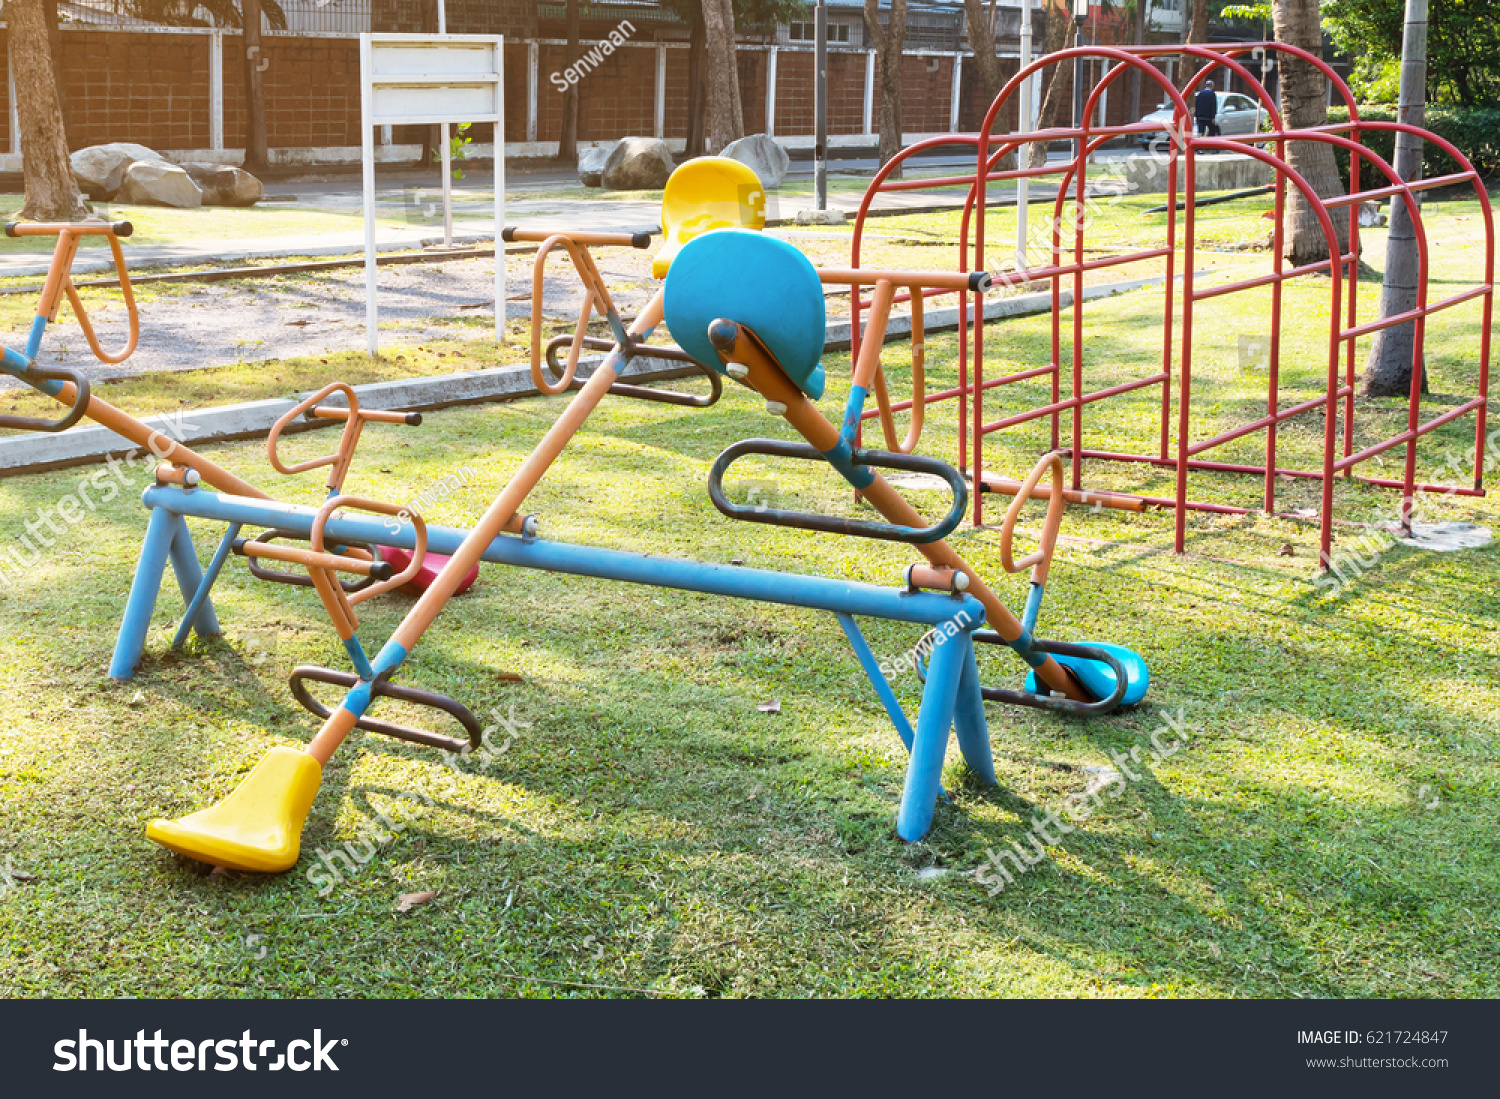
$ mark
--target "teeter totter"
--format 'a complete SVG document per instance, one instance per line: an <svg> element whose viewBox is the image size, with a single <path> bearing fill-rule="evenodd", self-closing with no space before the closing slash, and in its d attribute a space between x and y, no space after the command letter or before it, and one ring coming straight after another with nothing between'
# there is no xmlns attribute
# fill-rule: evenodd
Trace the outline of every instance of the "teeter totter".
<svg viewBox="0 0 1500 1099"><path fill-rule="evenodd" d="M554 371L548 387L575 392L472 530L426 525L415 512L344 494L340 477L320 509L285 504L199 479L163 477L142 496L152 518L130 602L153 600L168 557L165 531L184 530L187 517L225 523L225 540L192 592L183 626L212 612L207 593L224 562L234 552L300 566L331 616L353 671L298 668L292 692L323 721L306 750L275 747L223 801L181 819L152 821L149 838L190 858L239 871L279 872L296 865L304 821L321 783L322 768L356 728L457 752L478 745L478 724L460 703L392 683L470 571L484 562L814 609L834 614L910 755L895 829L910 842L931 830L950 731L970 769L986 783L996 782L984 710L985 699L1078 715L1102 715L1142 699L1150 676L1135 652L1107 643L1068 644L1037 638L1035 627L1066 500L1060 458L1044 456L1016 496L1001 531L1002 562L1008 571L1031 570L1030 596L1019 620L945 539L964 518L968 488L962 476L944 462L902 451L861 449L855 441L866 399L874 391L889 437L894 437L881 362L884 329L896 287L987 290L987 274L818 270L791 245L763 234L763 206L745 198L758 190L753 173L732 161L706 157L679 167L664 201L665 281L639 315L627 324L619 316L587 252L592 235L507 230L508 239L540 241L538 271L548 251L565 250L586 286L582 322L544 355L534 327L531 369L540 389L544 362ZM709 472L709 495L730 518L907 543L920 557L893 587L568 544L539 538L537 519L520 511L534 487L606 396L636 397L619 380L631 360L663 351L646 341L664 323L678 343L667 351L712 375L715 398L725 377L752 390L802 438L742 440L722 453ZM829 464L879 513L879 520L743 507L728 500L722 478L734 460L748 454ZM814 403L824 394L825 283L874 286L875 307L838 427ZM371 657L359 638L355 605L405 582L406 577L364 550L381 545L403 550L414 564L432 552L449 558L386 642ZM914 725L908 718L857 623L860 617L909 623L929 630L920 704ZM446 711L466 727L467 739L390 725L369 716L379 697L404 698ZM941 520L929 523L882 475L883 469L930 474L948 484L953 504ZM985 688L980 683L975 644L1005 645L1022 658L1030 673L1021 689ZM586 382L574 376L591 310L603 315L615 339ZM1028 498L1049 502L1039 548L1018 560L1011 550L1015 525ZM333 710L311 698L307 681L344 686L346 694ZM133 669L145 637L132 635L115 664ZM276 532L290 543L240 537L245 528ZM352 449L324 461L346 473ZM684 194L718 199L678 206ZM317 395L301 414L317 413Z"/></svg>

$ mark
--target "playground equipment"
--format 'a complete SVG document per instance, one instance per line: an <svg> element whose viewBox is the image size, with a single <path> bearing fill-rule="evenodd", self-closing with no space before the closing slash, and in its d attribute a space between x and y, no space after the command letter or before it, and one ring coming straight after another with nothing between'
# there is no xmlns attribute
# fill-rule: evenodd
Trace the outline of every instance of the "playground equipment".
<svg viewBox="0 0 1500 1099"><path fill-rule="evenodd" d="M151 516L111 671L123 679L137 666L167 559L176 564L188 609L183 621L215 633L209 592L231 554L301 566L329 615L354 671L302 666L291 674L293 696L323 721L306 751L276 747L224 801L182 819L151 822L149 838L183 855L228 868L269 873L289 869L299 857L301 829L329 758L356 728L454 752L480 746L480 725L460 702L392 682L424 634L481 561L816 609L834 613L911 756L896 825L903 839L919 840L931 827L950 728L973 773L995 782L983 702L987 698L1070 714L1098 715L1141 700L1149 684L1145 663L1129 649L1100 643L1068 644L1040 639L1033 633L1066 500L1059 458L1044 456L1027 485L1052 473L1048 514L1038 550L1017 560L1011 546L1025 493L1018 496L1000 536L1007 571L1033 570L1026 610L1019 620L945 540L966 514L967 486L957 472L936 458L858 448L854 440L867 398L874 391L884 428L892 433L880 341L897 287L983 293L991 281L985 272L817 271L796 248L751 229L722 225L744 208L727 197L694 233L663 210L669 237L680 244L663 285L633 322L620 318L588 254L589 242L617 244L594 235L506 230L507 240L537 239L567 252L587 287L583 313L601 311L616 341L585 383L573 377L585 327L567 337L571 362L556 375L556 387L578 389L472 530L428 526L413 509L344 494L344 482L364 423L409 421L402 415L361 411L351 389L333 385L300 403L270 435L267 453L279 473L329 467L328 500L318 508L279 503L180 451L142 496ZM718 379L726 376L750 388L805 441L747 440L724 451L710 473L710 495L730 517L911 543L920 557L895 588L540 540L537 521L519 510L540 479L606 395L642 396L618 379L633 358L664 351L645 342L664 320L684 346L666 349ZM827 462L860 491L885 522L774 511L746 513L728 502L721 480L732 460L747 453ZM873 287L875 307L838 428L813 403L825 388L823 284ZM857 616L913 623L931 630L920 708L913 728L860 629ZM371 657L359 638L357 604L412 580L431 551L449 558L384 645ZM340 447L326 457L286 467L276 454L279 434L298 414L344 421ZM930 524L880 473L884 468L930 473L949 484L954 503L942 520ZM469 734L463 739L379 721L368 711L383 696L448 712ZM1003 643L1031 669L1024 690L981 687L974 643ZM185 518L224 523L226 531L206 571L198 569ZM741 179L723 161L693 161L677 170L682 185ZM6 369L67 403L83 383L50 381L7 354ZM311 696L308 682L340 685L347 693L332 710ZM544 356L534 331L531 370L539 380ZM400 573L375 547L406 551ZM349 401L345 408L320 403L337 390Z"/></svg>
<svg viewBox="0 0 1500 1099"><path fill-rule="evenodd" d="M917 426L924 405L956 399L959 410L958 464L974 481L973 523L983 524L985 493L1016 493L1018 485L985 469L984 437L1040 420L1049 428L1043 448L1061 451L1070 462L1069 498L1136 510L1149 506L1175 508L1175 550L1184 551L1186 511L1276 513L1276 478L1311 478L1320 482L1320 552L1326 568L1332 537L1336 477L1402 491L1401 520L1407 525L1418 491L1482 495L1494 274L1494 227L1486 190L1468 160L1445 139L1407 124L1362 120L1350 89L1321 58L1278 42L1206 46L1086 47L1057 51L1022 69L1003 87L977 134L939 137L910 146L876 173L855 217L851 256L857 268L871 202L881 193L967 185L956 268L985 267L990 183L1059 176L1043 263L1003 273L1008 280L1051 282L1051 362L1000 376L988 376L981 302L967 290L957 290L962 320L958 385L896 406L911 411ZM1133 71L1174 106L1168 154L1165 240L1157 247L1086 259L1089 157L1111 138L1159 131L1159 123L1095 124L1106 91ZM1267 375L1264 416L1205 438L1195 437L1193 415L1194 307L1205 300L1258 287L1270 287L1269 329L1265 336ZM1223 285L1195 286L1197 156L1241 152L1275 169L1271 272ZM1087 272L1151 259L1164 265L1162 368L1120 384L1090 389L1086 377L1084 278ZM1360 323L1357 316L1358 210L1360 203L1388 197L1404 203L1415 227L1420 257L1417 309ZM1486 246L1482 282L1436 302L1429 299L1427 238L1416 193L1456 185L1471 185L1481 205ZM1356 447L1356 341L1383 328L1414 322L1414 371L1404 431ZM1483 301L1475 395L1422 421L1421 369L1426 318L1475 298ZM1286 404L1282 390L1283 287L1289 280L1322 274L1330 279L1326 381L1312 396ZM1030 76L1051 65L1072 65L1076 58L1109 66L1084 106L1081 125L1002 135L996 127ZM1301 61L1318 68L1350 111L1350 122L1294 131L1286 126L1275 101L1239 58L1249 54ZM1233 140L1194 136L1190 104L1195 90L1218 66L1229 69L1262 104L1270 129ZM1145 454L1088 447L1084 411L1132 391L1160 391L1158 446ZM1469 485L1448 486L1417 481L1417 444L1422 436L1471 412L1475 419L1473 476ZM1364 132L1415 133L1453 158L1461 171L1404 184L1389 164L1360 143ZM1084 492L1084 460L1148 463L1175 473L1172 497ZM1288 144L1319 141L1349 155L1351 194L1325 200L1288 163ZM1290 268L1284 259L1288 186L1297 190L1316 216L1334 260ZM1189 494L1191 475L1199 470L1259 475L1264 485L1258 508L1194 501ZM1324 414L1322 459L1319 469L1286 468L1278 462L1278 427L1290 419ZM956 145L974 149L975 171L957 176L908 180L890 178L904 162L931 149ZM995 419L986 419L986 394L1030 379L1050 381L1050 401ZM1073 142L1073 158L1036 167L1001 168L1002 157L1059 139ZM1264 431L1265 455L1262 463L1213 460L1208 451ZM1172 55L1189 55L1202 65L1181 91L1149 62ZM1401 479L1359 476L1354 468L1394 448L1405 448ZM880 306L855 288L852 304L855 353L861 346L859 319L866 308ZM1063 346L1064 279L1072 290L1070 348ZM1342 208L1347 218L1348 250L1340 249L1333 219ZM897 297L920 316L921 296L908 291ZM1375 170L1374 187L1361 181L1364 164ZM944 288L927 288L925 297L955 293ZM1178 247L1184 252L1180 274L1175 267Z"/></svg>

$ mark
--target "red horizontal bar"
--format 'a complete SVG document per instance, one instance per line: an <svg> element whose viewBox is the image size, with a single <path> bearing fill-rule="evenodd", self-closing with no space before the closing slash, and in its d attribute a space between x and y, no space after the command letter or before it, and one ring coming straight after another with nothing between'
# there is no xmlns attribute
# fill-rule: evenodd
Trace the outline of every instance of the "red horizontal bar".
<svg viewBox="0 0 1500 1099"><path fill-rule="evenodd" d="M1194 289L1191 300L1198 301L1241 290L1254 288L1325 270L1330 267L1331 260L1322 260L1317 263L1305 265L1285 271L1256 277L1203 290ZM1346 263L1352 258L1352 254L1345 254L1342 258L1342 262Z"/></svg>
<svg viewBox="0 0 1500 1099"><path fill-rule="evenodd" d="M1479 178L1474 171L1459 173L1425 179L1405 185L1394 185L1374 190L1359 192L1355 194L1324 199L1322 204L1328 208L1347 206L1356 203L1399 194L1407 187L1414 192Z"/></svg>
<svg viewBox="0 0 1500 1099"><path fill-rule="evenodd" d="M1044 406L985 425L981 429L981 434L987 434L1056 412L1093 402L1150 385L1166 381L1170 376L1163 372L1146 378L1118 385Z"/></svg>
<svg viewBox="0 0 1500 1099"><path fill-rule="evenodd" d="M1334 462L1334 471L1341 471L1373 456L1417 438L1454 419L1470 411L1487 403L1487 397L1480 396L1442 414L1432 420L1418 426L1415 430L1409 429L1391 438Z"/></svg>
<svg viewBox="0 0 1500 1099"><path fill-rule="evenodd" d="M1340 336L1340 340L1352 340L1373 332L1422 317L1486 294L1492 292L1492 285L1486 284L1444 300L1440 302L1411 310L1389 317L1379 319L1343 332Z"/></svg>
<svg viewBox="0 0 1500 1099"><path fill-rule="evenodd" d="M989 380L981 384L980 389L987 390L1003 385L1051 373L1058 369L1056 366L1045 366ZM972 386L954 388L925 396L924 404L929 405L933 403L954 398L963 393L972 391ZM891 409L893 413L909 410L915 402L908 400L892 405ZM879 415L879 408L864 411L861 416L861 420L872 419Z"/></svg>
<svg viewBox="0 0 1500 1099"><path fill-rule="evenodd" d="M1084 449L1082 457L1103 460L1139 462L1176 468L1176 458L1162 458L1156 455L1142 455ZM1187 463L1189 468L1203 471L1243 473L1265 476L1265 466L1260 466L1190 459ZM1484 490L1417 482L1413 486L1414 490L1476 496L1485 496ZM1276 476L1322 480L1322 471L1313 471L1279 468L1274 471ZM1351 479L1381 487L1404 488L1404 481L1361 477L1356 475ZM1175 507L1175 501L1166 501L1166 506ZM1071 449L1064 449L1062 453L1070 455Z"/></svg>
<svg viewBox="0 0 1500 1099"><path fill-rule="evenodd" d="M1188 448L1187 453L1193 455L1265 428L1271 425L1280 423L1326 403L1329 398L1324 396L1309 400L1300 404L1287 407L1251 423L1210 438ZM1335 392L1334 399L1340 399L1353 393L1353 387L1345 386Z"/></svg>

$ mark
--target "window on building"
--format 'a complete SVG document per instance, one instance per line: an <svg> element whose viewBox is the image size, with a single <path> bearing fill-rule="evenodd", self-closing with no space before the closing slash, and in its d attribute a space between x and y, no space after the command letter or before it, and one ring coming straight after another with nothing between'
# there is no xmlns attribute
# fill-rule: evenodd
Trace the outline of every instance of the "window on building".
<svg viewBox="0 0 1500 1099"><path fill-rule="evenodd" d="M815 24L810 21L794 21L789 24L789 39L794 42L815 42L816 35ZM847 44L850 39L850 25L829 23L827 27L827 37L829 43L840 43Z"/></svg>

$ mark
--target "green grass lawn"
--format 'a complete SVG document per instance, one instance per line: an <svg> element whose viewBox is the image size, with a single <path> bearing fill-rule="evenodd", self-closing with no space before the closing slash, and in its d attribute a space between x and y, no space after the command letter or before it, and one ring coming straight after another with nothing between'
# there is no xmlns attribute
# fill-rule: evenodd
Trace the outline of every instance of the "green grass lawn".
<svg viewBox="0 0 1500 1099"><path fill-rule="evenodd" d="M892 831L906 755L831 615L494 567L435 624L400 678L513 721L508 749L485 767L360 733L334 758L304 833L303 862L283 876L210 875L147 842L144 824L213 804L274 744L303 745L316 723L289 698L285 675L300 662L344 666L339 643L310 591L257 583L234 561L215 592L225 639L165 652L182 602L164 593L140 674L126 685L103 675L144 527L141 472L25 573L9 565L25 529L92 470L0 480L0 654L0 865L35 876L0 890L0 994L73 996L866 995L1485 997L1499 996L1500 545L1446 556L1394 546L1342 591L1317 583L1315 523L1260 515L1188 515L1188 554L1171 555L1171 513L1069 510L1040 623L1043 637L1126 643L1150 662L1152 693L1135 711L1084 721L988 704L999 788L979 787L951 749L932 835L907 846ZM545 538L896 585L907 547L727 521L703 490L709 463L732 440L789 433L741 388L706 412L608 400L528 502ZM380 500L411 500L459 470L467 485L426 509L430 522L471 524L564 405L543 399L433 413L420 430L369 428L348 486ZM1254 417L1265 377L1238 359L1239 336L1265 330L1266 300L1247 293L1200 309L1193 437ZM1188 748L1139 768L1139 779L993 897L972 872L1114 766L1111 755L1147 745L1169 716L1192 729ZM1152 370L1159 357L1161 291L1146 289L1088 306L1084 334L1091 382L1104 385ZM1320 378L1327 281L1303 280L1288 287L1283 400L1296 399ZM731 494L772 493L781 507L848 512L848 492L811 465L744 462L728 478ZM1473 390L1476 309L1466 305L1432 326L1428 360L1435 410ZM1089 444L1114 449L1154 445L1158 393L1148 389L1093 408ZM255 442L212 447L210 456L287 500L316 503L320 477L276 478ZM1046 361L1048 317L991 326L989 371ZM1340 544L1396 513L1393 495L1341 480L1336 494ZM963 528L953 541L1017 610L1026 584L1000 570L997 530ZM1023 475L1049 440L1040 424L986 438L987 468ZM1470 211L1429 210L1450 231L1435 275L1456 288L1474 264ZM1169 478L1144 467L1089 462L1088 485L1168 495ZM1195 498L1252 507L1262 491L1254 478L1195 473ZM366 645L378 645L412 604L398 595L360 606ZM1445 450L1472 453L1472 420L1424 441L1420 475L1436 477ZM1491 499L1435 499L1427 517L1500 525ZM953 459L957 426L952 403L933 407L921 450ZM1285 459L1312 463L1323 433L1315 415L1282 429ZM866 635L881 659L905 652L920 630L869 622ZM348 845L367 858L326 891L308 872ZM1360 401L1358 446L1403 415L1393 402ZM956 378L955 339L928 340L932 385ZM986 683L1017 685L1020 663L993 651L980 656ZM1040 399L1042 386L991 395L993 418ZM848 355L828 357L831 416L843 398ZM893 392L910 387L905 344L885 355ZM1312 482L1282 484L1282 508L1314 506ZM289 440L286 461L323 452L328 434ZM381 812L406 826L382 842L361 840ZM383 702L376 714L426 724L429 716ZM1229 460L1258 456L1259 436L1224 449ZM398 897L430 889L436 898L401 914ZM180 383L161 378L132 392L143 401ZM913 502L935 515L941 494L912 489ZM920 687L909 677L896 690L913 714ZM193 524L202 557L221 531ZM1362 310L1371 310L1378 285L1361 283Z"/></svg>

